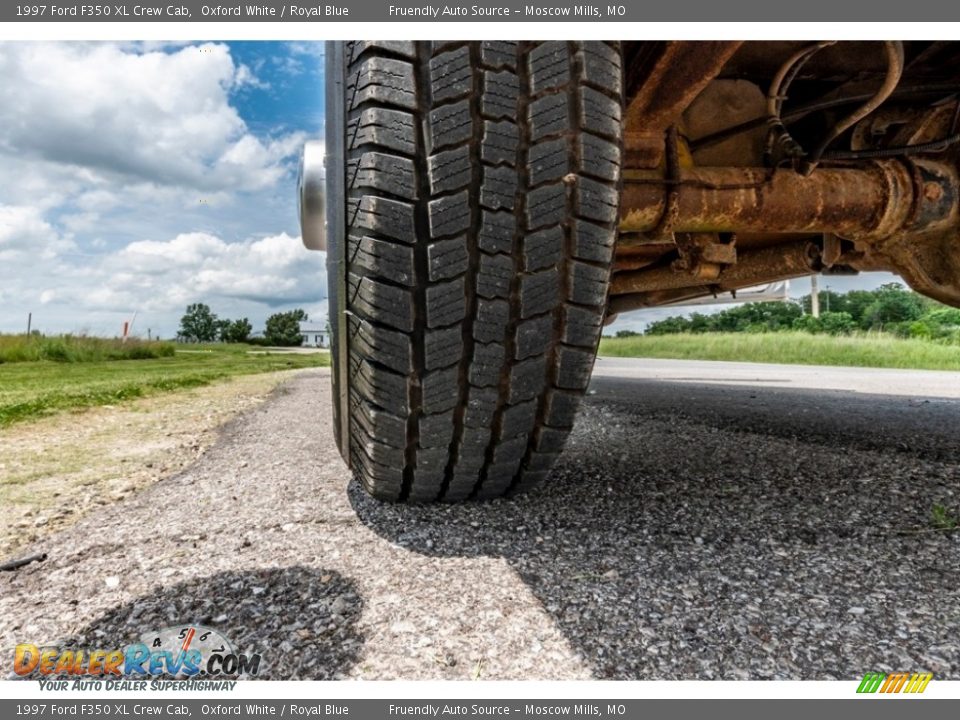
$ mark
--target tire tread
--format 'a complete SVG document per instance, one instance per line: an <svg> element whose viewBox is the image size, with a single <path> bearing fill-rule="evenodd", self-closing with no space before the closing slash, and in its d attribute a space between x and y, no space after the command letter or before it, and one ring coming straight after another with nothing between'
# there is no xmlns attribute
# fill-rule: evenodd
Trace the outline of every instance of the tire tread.
<svg viewBox="0 0 960 720"><path fill-rule="evenodd" d="M602 326L619 210L622 99L621 54L617 43L488 41L456 43L396 42L343 43L346 63L347 310L351 463L363 486L376 497L393 501L419 502L490 498L521 491L546 478L565 441L589 379Z"/></svg>

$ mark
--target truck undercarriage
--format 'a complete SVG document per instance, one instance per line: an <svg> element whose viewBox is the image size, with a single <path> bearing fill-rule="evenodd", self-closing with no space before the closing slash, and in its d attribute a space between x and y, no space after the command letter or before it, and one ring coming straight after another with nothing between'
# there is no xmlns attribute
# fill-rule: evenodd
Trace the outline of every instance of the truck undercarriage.
<svg viewBox="0 0 960 720"><path fill-rule="evenodd" d="M636 308L654 306L813 273L840 274L885 270L899 274L917 291L949 304L960 305L960 268L957 154L960 79L956 43L843 42L659 42L625 44L624 164L620 230L615 253L608 317Z"/></svg>
<svg viewBox="0 0 960 720"><path fill-rule="evenodd" d="M303 236L306 246L327 251L336 435L342 453L364 486L377 497L398 502L456 501L512 495L546 479L572 427L592 371L602 327L626 311L703 298L812 273L896 272L920 293L960 307L958 150L960 135L960 42L426 42L382 41L327 44L327 142L305 148L300 190Z"/></svg>

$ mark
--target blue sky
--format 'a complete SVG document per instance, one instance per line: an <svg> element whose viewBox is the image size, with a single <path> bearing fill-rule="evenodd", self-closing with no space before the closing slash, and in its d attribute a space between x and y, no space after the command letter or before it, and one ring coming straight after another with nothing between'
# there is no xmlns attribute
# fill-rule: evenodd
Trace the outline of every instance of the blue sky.
<svg viewBox="0 0 960 720"><path fill-rule="evenodd" d="M319 319L325 312L324 256L301 247L296 210L296 171L300 148L306 139L323 137L323 43L215 42L180 43L0 43L0 209L0 331L21 331L32 311L34 327L46 332L84 332L111 336L136 312L136 332L173 337L186 304L205 301L222 317L248 317L257 329L272 312L302 306Z"/></svg>

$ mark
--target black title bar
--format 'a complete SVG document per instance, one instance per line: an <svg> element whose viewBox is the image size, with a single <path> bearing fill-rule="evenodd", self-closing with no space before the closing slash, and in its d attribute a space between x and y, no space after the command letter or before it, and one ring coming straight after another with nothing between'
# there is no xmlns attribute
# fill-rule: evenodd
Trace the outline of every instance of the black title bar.
<svg viewBox="0 0 960 720"><path fill-rule="evenodd" d="M536 700L441 700L435 699L413 700L294 700L278 699L240 700L206 695L203 699L135 699L79 696L68 699L1 700L0 708L1 717L25 720L87 720L149 717L154 720L200 720L229 718L233 720L267 720L307 718L314 720L503 720L508 717L517 720L634 720L640 718L661 718L673 715L695 718L714 718L808 720L812 717L843 717L849 720L898 720L906 715L915 720L940 720L946 717L956 717L960 701L899 698L866 700L860 699L824 700L669 699L623 700L596 699L579 701L542 699Z"/></svg>
<svg viewBox="0 0 960 720"><path fill-rule="evenodd" d="M334 2L291 2L287 0L261 0L257 2L205 2L201 0L181 0L177 2L130 2L123 0L97 3L69 0L53 2L19 2L15 1L0 5L0 22L387 22L572 22L576 23L663 22L826 22L901 22L921 21L942 23L960 20L960 4L918 0L911 1L873 0L867 5L849 0L807 0L801 3L778 3L767 0L688 0L684 2L639 2L635 0L619 0L592 3L557 0L485 0L475 3L451 3L373 0L341 0Z"/></svg>

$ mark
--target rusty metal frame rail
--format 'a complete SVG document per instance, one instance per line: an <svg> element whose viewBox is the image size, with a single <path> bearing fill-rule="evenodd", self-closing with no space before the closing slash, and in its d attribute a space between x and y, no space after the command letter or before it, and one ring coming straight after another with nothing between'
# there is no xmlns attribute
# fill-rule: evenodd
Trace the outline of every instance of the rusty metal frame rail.
<svg viewBox="0 0 960 720"><path fill-rule="evenodd" d="M661 227L667 215L672 233L713 234L753 233L770 236L769 246L740 253L735 262L725 266L708 282L701 273L681 270L677 263L652 262L649 266L628 270L637 247L626 239L616 253L623 269L612 277L610 313L687 297L743 288L761 282L804 275L821 270L822 237L843 238L857 250L844 256L845 267L860 269L886 269L900 272L918 290L952 304L960 304L960 283L933 268L919 266L925 256L942 265L944 257L956 257L960 223L957 168L953 162L920 158L898 158L845 167L822 167L806 177L789 169L775 171L763 168L686 168L668 178L661 170L631 170L625 171L620 230L629 238L648 238ZM796 236L810 236L807 240L790 239Z"/></svg>

